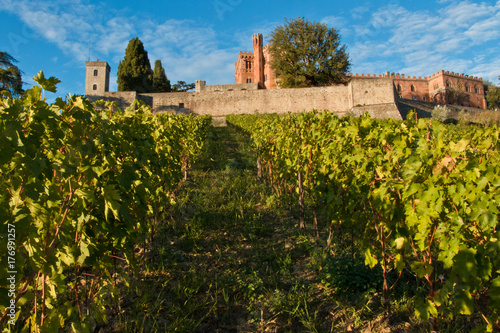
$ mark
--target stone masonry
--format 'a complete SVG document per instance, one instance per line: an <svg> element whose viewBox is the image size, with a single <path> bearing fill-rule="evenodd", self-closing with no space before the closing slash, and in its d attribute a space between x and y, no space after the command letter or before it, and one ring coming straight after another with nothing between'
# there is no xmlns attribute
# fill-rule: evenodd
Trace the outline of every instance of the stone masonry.
<svg viewBox="0 0 500 333"><path fill-rule="evenodd" d="M275 76L270 66L271 56L269 52L269 45L262 47L262 34L253 34L254 52L240 52L235 63L235 74L236 84L214 85L206 85L205 81L200 80L195 82L195 92L147 93L138 93L134 91L109 92L110 67L106 62L96 61L86 62L86 71L85 94L92 102L101 99L115 101L122 110L131 105L134 100L140 100L151 106L154 112L170 112L182 114L190 113L197 114L209 114L215 117L222 117L230 114L303 112L313 110L328 110L341 116L349 112L356 114L368 112L375 118L386 118L403 119L398 109L398 99L405 99L447 104L453 96L455 104L486 109L486 103L483 84L481 78L441 71L428 77L412 77L388 72L380 75L362 74L350 74L349 84L336 86L284 89L277 89ZM458 90L460 98L456 98Z"/></svg>
<svg viewBox="0 0 500 333"><path fill-rule="evenodd" d="M486 109L487 107L482 79L463 74L457 74L442 70L440 72L426 77L412 77L397 73L389 73L378 75L353 74L353 77L365 79L369 79L386 77L394 79L394 83L399 97L406 99L416 100L444 104L455 104L461 106L473 107ZM269 51L269 45L263 47L262 34L253 34L253 52L241 51L235 64L235 79L237 84L246 83L258 83L260 88L271 89L278 88L276 81L276 76L271 67L272 56ZM452 90L461 92L460 98L452 98Z"/></svg>

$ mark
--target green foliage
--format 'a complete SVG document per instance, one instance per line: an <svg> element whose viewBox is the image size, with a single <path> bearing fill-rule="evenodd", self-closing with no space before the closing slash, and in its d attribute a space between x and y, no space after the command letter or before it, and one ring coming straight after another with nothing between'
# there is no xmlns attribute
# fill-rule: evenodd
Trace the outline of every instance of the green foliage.
<svg viewBox="0 0 500 333"><path fill-rule="evenodd" d="M0 51L0 91L5 90L9 91L11 95L16 96L21 95L23 91L22 87L23 83L22 81L21 72L18 67L14 63L18 62L11 55L6 52Z"/></svg>
<svg viewBox="0 0 500 333"><path fill-rule="evenodd" d="M168 92L172 91L171 85L169 80L168 80L163 67L162 66L161 60L156 60L155 62L153 78L153 87L152 92Z"/></svg>
<svg viewBox="0 0 500 333"><path fill-rule="evenodd" d="M174 92L186 92L191 90L195 88L195 83L192 83L188 84L184 81L177 81L177 83L173 85L172 90Z"/></svg>
<svg viewBox="0 0 500 333"><path fill-rule="evenodd" d="M500 87L495 85L489 85L486 94L486 99L488 104L488 108L493 109L500 109Z"/></svg>
<svg viewBox="0 0 500 333"><path fill-rule="evenodd" d="M137 37L130 40L125 51L125 57L119 64L117 76L118 76L118 91L135 91L143 93L151 92L153 88L153 72L148 58L148 54L145 50L143 44L138 37Z"/></svg>
<svg viewBox="0 0 500 333"><path fill-rule="evenodd" d="M453 122L451 121L455 119L452 117L453 113L453 112L449 107L445 106L436 106L432 111L432 118L437 120L441 122Z"/></svg>
<svg viewBox="0 0 500 333"><path fill-rule="evenodd" d="M270 44L273 57L271 65L275 72L280 86L285 88L311 86L322 86L343 83L347 82L347 75L350 65L345 45L340 46L340 36L336 28L328 28L325 24L313 22L300 17L294 20L286 20L284 25L276 27L271 36Z"/></svg>
<svg viewBox="0 0 500 333"><path fill-rule="evenodd" d="M9 223L16 228L16 288L17 304L20 308L19 325L25 324L25 331L60 331L72 327L76 331L90 331L93 323L107 321L106 308L117 302L119 294L116 283L118 275L125 285L138 266L134 248L156 232L159 221L165 218L165 207L171 203L171 194L183 179L183 166L193 160L198 153L210 122L210 117L160 115L152 116L149 108L141 104L136 111L114 112L115 106L108 102L98 109L81 96L70 96L65 100L59 98L50 106L42 97L43 90L54 91L59 80L52 77L47 79L41 71L34 79L39 85L25 92L22 99L4 98L0 99L0 141L2 148L0 163L0 211L3 231ZM6 313L7 293L2 293L0 311ZM2 288L6 288L7 270L1 270ZM7 259L2 257L0 263L7 268Z"/></svg>
<svg viewBox="0 0 500 333"><path fill-rule="evenodd" d="M326 285L337 293L346 296L351 296L371 290L376 291L380 290L383 282L382 277L382 271L380 265L378 265L373 268L367 266L357 257L353 258L349 257L328 257L326 262L324 263L322 273L324 274L323 281Z"/></svg>
<svg viewBox="0 0 500 333"><path fill-rule="evenodd" d="M437 330L438 321L434 318L451 319L461 315L482 314L485 330L499 329L500 313L497 306L498 294L498 279L500 272L498 218L500 212L497 201L500 196L500 132L497 127L473 127L446 125L434 120L415 120L411 114L405 122L371 119L368 115L358 118L339 118L330 113L313 111L305 114L290 114L260 122L256 116L230 116L227 120L251 133L264 170L268 170L266 178L275 188L276 192L287 195L297 188L297 173L305 173L304 188L314 206L323 206L330 214L332 225L340 228L346 225L359 230L357 237L361 242L366 264L372 267L380 263L382 270L384 304L390 304L391 290L388 272L410 270L427 283L428 295L415 304L416 315L423 320L432 319L433 329Z"/></svg>

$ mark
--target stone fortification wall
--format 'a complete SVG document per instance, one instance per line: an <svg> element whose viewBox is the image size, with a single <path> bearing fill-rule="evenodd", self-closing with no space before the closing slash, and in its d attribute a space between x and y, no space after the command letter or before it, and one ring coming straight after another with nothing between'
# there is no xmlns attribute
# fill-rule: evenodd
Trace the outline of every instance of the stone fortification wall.
<svg viewBox="0 0 500 333"><path fill-rule="evenodd" d="M119 108L123 110L130 106L134 101L134 100L139 99L137 92L133 91L121 91L119 92L103 92L98 95L87 95L86 97L92 102L105 99L104 100L116 102ZM152 104L145 102L149 105Z"/></svg>
<svg viewBox="0 0 500 333"><path fill-rule="evenodd" d="M199 80L195 82L195 91L197 92L220 91L227 91L250 90L254 90L259 89L259 84L257 83L249 83L235 84L213 85L206 85L206 81Z"/></svg>
<svg viewBox="0 0 500 333"><path fill-rule="evenodd" d="M328 110L342 115L356 107L363 107L365 111L370 112L375 117L402 119L395 105L394 85L391 79L382 78L375 80L359 80L353 79L348 85L343 85L324 87L285 89L271 89L228 91L211 91L172 93L139 94L139 98L152 106L155 112L193 113L202 115L209 114L215 117L225 116L229 114L270 113L295 113L313 110Z"/></svg>

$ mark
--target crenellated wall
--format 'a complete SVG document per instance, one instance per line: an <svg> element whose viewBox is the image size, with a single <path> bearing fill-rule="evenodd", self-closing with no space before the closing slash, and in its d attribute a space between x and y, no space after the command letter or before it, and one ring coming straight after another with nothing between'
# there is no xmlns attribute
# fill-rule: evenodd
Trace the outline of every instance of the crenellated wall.
<svg viewBox="0 0 500 333"><path fill-rule="evenodd" d="M386 72L385 74L360 74L358 73L350 74L351 78L365 79L382 78L388 78L393 79L396 90L399 97L406 99L431 102L445 104L455 104L461 106L475 107L486 109L487 106L482 78L442 70L429 76L406 76L403 74ZM461 93L460 98L452 97L456 92L452 93L452 88Z"/></svg>

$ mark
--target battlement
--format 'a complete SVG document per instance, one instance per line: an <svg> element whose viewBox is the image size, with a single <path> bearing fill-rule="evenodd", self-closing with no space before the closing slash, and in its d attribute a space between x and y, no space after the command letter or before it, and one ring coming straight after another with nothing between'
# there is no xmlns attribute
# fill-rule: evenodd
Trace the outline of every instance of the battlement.
<svg viewBox="0 0 500 333"><path fill-rule="evenodd" d="M433 78L442 75L453 76L458 78L462 78L479 81L483 81L481 77L474 76L470 76L466 74L462 73L456 73L442 70L432 75L428 78Z"/></svg>
<svg viewBox="0 0 500 333"><path fill-rule="evenodd" d="M442 75L453 76L459 78L469 79L471 80L482 81L481 77L474 76L470 76L466 74L462 73L456 73L442 70L429 76L407 76L403 74L391 72L387 72L383 74L376 74L354 73L349 73L349 77L362 78L390 78L399 79L420 80L429 80L438 76Z"/></svg>

